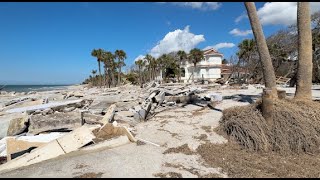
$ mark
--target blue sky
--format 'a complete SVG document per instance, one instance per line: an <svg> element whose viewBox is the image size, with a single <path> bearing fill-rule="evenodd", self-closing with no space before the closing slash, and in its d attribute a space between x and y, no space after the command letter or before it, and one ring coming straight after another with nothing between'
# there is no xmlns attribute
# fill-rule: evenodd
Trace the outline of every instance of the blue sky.
<svg viewBox="0 0 320 180"><path fill-rule="evenodd" d="M90 74L92 69L97 69L97 63L95 58L91 56L91 50L95 48L102 48L113 52L117 49L123 49L127 54L126 64L130 66L139 55L164 53L167 49L176 49L184 42L183 48L189 49L195 47L202 49L208 47L221 47L217 49L228 58L237 51L237 44L246 38L253 38L248 20L245 16L245 6L241 3L231 2L212 4L164 3L144 2L121 2L117 3L103 2L88 3L84 2L69 3L63 2L8 3L0 2L0 9L0 83L11 84L67 84L80 83ZM256 3L262 21L265 34L267 36L288 25L286 19L282 22L278 19L270 19L270 14L274 14L278 6L268 4L274 9L270 13L266 3ZM294 5L287 4L284 8L294 8ZM239 22L235 22L236 18L241 19Z"/></svg>

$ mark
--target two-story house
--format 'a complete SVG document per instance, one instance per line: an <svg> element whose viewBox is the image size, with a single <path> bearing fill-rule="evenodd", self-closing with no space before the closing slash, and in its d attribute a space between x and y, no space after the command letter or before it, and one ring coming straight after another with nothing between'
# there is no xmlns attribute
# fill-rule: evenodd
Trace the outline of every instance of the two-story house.
<svg viewBox="0 0 320 180"><path fill-rule="evenodd" d="M204 60L196 64L196 68L194 72L194 80L197 81L202 80L202 78L205 80L209 81L213 81L219 78L221 78L221 68L223 56L224 55L215 50L216 49L210 48L212 49L205 50L203 51L204 55ZM191 63L187 61L186 61L181 64L182 70L182 75L181 80L186 83L187 82L191 82L192 78L192 71L193 73L194 64Z"/></svg>

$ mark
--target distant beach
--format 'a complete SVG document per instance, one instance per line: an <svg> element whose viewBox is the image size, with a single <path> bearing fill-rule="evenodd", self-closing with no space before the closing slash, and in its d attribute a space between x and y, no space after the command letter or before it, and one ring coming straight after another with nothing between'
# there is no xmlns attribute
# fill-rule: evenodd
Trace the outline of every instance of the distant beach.
<svg viewBox="0 0 320 180"><path fill-rule="evenodd" d="M40 91L49 91L54 90L67 89L67 88L72 85L6 85L1 91L5 91L10 92L14 91L15 92L21 92ZM4 85L0 85L1 88Z"/></svg>

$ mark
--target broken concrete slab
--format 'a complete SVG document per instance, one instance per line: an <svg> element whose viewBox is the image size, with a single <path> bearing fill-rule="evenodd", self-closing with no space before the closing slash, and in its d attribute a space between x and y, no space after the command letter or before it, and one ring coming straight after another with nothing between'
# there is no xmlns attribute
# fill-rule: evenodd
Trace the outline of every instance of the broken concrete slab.
<svg viewBox="0 0 320 180"><path fill-rule="evenodd" d="M30 121L28 132L32 134L37 134L42 132L51 131L55 131L59 130L64 129L72 130L81 126L81 121L80 112L72 112L64 113L56 112L56 113L43 116L42 114L33 115L30 117Z"/></svg>
<svg viewBox="0 0 320 180"><path fill-rule="evenodd" d="M25 113L24 113L19 117L13 118L10 122L7 132L7 136L14 136L22 133L28 128L27 125L29 118L29 116Z"/></svg>
<svg viewBox="0 0 320 180"><path fill-rule="evenodd" d="M118 115L128 117L133 117L134 115L135 114L131 111L120 111L116 113Z"/></svg>
<svg viewBox="0 0 320 180"><path fill-rule="evenodd" d="M112 122L112 120L113 120L116 108L116 105L114 104L112 104L108 109L106 113L101 121L101 122L105 124L105 123Z"/></svg>
<svg viewBox="0 0 320 180"><path fill-rule="evenodd" d="M57 141L55 140L42 147L34 149L34 150L29 153L23 155L13 160L9 161L6 163L1 165L0 168L0 172L6 170L18 168L23 166L27 166L33 164L49 159L57 157L65 153Z"/></svg>
<svg viewBox="0 0 320 180"><path fill-rule="evenodd" d="M103 139L104 140L112 138L117 136L126 135L130 141L135 142L136 140L132 134L130 132L125 126L117 126L117 124L115 123L106 123L105 125L101 127L99 131L95 134L97 138L97 141L99 141L99 139Z"/></svg>
<svg viewBox="0 0 320 180"><path fill-rule="evenodd" d="M119 123L124 124L131 126L134 126L138 124L138 121L134 120L134 119L133 117L129 117L121 116L117 114L115 114L114 118L114 122L115 121Z"/></svg>
<svg viewBox="0 0 320 180"><path fill-rule="evenodd" d="M81 126L83 127L78 128L71 132L57 139L57 141L65 153L68 153L74 151L83 146L91 142L95 137L91 130L87 127L85 126Z"/></svg>
<svg viewBox="0 0 320 180"><path fill-rule="evenodd" d="M42 115L47 115L55 113L54 112L51 108L47 108L49 109L46 109L42 111Z"/></svg>
<svg viewBox="0 0 320 180"><path fill-rule="evenodd" d="M166 92L162 91L155 97L156 99L156 103L157 101L158 105L161 105L165 99L165 93Z"/></svg>
<svg viewBox="0 0 320 180"><path fill-rule="evenodd" d="M123 135L121 135L121 136L113 138L109 140L104 141L96 144L81 148L79 151L89 151L105 149L117 147L122 145L130 143L130 141L127 136Z"/></svg>
<svg viewBox="0 0 320 180"><path fill-rule="evenodd" d="M144 121L146 117L147 113L145 109L141 109L137 111L134 115L134 120L139 121Z"/></svg>
<svg viewBox="0 0 320 180"><path fill-rule="evenodd" d="M85 101L85 100L80 99L78 100L67 101L57 102L50 102L52 103L38 105L25 107L11 109L4 112L8 113L25 112L31 111L42 110L49 108L63 108L67 106L80 105L76 103L81 103Z"/></svg>
<svg viewBox="0 0 320 180"><path fill-rule="evenodd" d="M76 107L65 107L63 110L63 112L70 112L76 109Z"/></svg>
<svg viewBox="0 0 320 180"><path fill-rule="evenodd" d="M84 116L83 116L86 122L87 121L96 121L101 122L101 121L103 118L103 116L99 115L92 114L88 113L84 113Z"/></svg>
<svg viewBox="0 0 320 180"><path fill-rule="evenodd" d="M7 161L11 161L9 160L16 158L11 156L19 152L24 151L30 148L35 148L45 144L47 143L41 142L31 142L20 140L15 139L17 138L11 137L6 139L6 147Z"/></svg>
<svg viewBox="0 0 320 180"><path fill-rule="evenodd" d="M145 102L142 107L142 108L146 110L146 117L149 112L151 108L152 104L152 102Z"/></svg>
<svg viewBox="0 0 320 180"><path fill-rule="evenodd" d="M5 114L0 116L0 139L5 137L7 136L7 132L9 127L10 121L15 118L18 118L23 116L23 113L13 113L11 114Z"/></svg>
<svg viewBox="0 0 320 180"><path fill-rule="evenodd" d="M91 142L94 137L94 136L90 130L86 126L82 126L74 131L55 140L51 141L51 142L33 150L29 153L23 155L0 166L0 171L2 172L6 170L18 168L24 166L26 166L57 157L66 153L68 153L76 150Z"/></svg>
<svg viewBox="0 0 320 180"><path fill-rule="evenodd" d="M15 99L9 101L9 102L4 103L5 106L8 106L21 102L31 99L30 97L23 97Z"/></svg>

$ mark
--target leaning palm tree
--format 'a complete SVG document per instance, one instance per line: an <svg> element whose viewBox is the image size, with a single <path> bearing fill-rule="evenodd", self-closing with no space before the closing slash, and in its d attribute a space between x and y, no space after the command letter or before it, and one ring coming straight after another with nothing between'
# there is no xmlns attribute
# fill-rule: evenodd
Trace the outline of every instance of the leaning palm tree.
<svg viewBox="0 0 320 180"><path fill-rule="evenodd" d="M177 53L179 62L177 63L178 67L178 71L177 69L178 73L178 81L180 81L181 77L181 71L180 66L182 62L186 59L187 59L187 55L185 51L181 50L180 49Z"/></svg>
<svg viewBox="0 0 320 180"><path fill-rule="evenodd" d="M101 71L100 62L102 62L103 56L103 54L104 50L102 49L93 49L91 53L91 55L97 58L98 65L99 71L100 86L100 88L102 83L101 80L102 82L101 77Z"/></svg>
<svg viewBox="0 0 320 180"><path fill-rule="evenodd" d="M311 90L312 84L312 37L311 28L310 7L309 2L298 2L297 6L297 10L298 40L298 62L297 81L295 97L296 99L300 99L311 100L312 98L312 94Z"/></svg>
<svg viewBox="0 0 320 180"><path fill-rule="evenodd" d="M257 46L263 71L264 80L265 84L266 87L271 89L272 91L271 96L275 98L279 97L278 96L277 94L276 83L276 79L273 66L265 38L261 25L259 20L254 2L245 2L245 5L250 22Z"/></svg>
<svg viewBox="0 0 320 180"><path fill-rule="evenodd" d="M195 48L191 50L189 54L189 61L194 65L192 73L192 82L194 82L194 75L196 67L196 64L200 62L200 61L204 59L204 55L202 51L199 49Z"/></svg>
<svg viewBox="0 0 320 180"><path fill-rule="evenodd" d="M126 57L126 53L122 50L116 50L115 53L115 58L118 59L118 84L122 83L121 82L121 67L124 66L125 66L124 59L128 58Z"/></svg>
<svg viewBox="0 0 320 180"><path fill-rule="evenodd" d="M141 59L140 59L136 61L135 60L135 64L138 66L139 76L140 87L142 87L142 76L141 71L144 65L145 65L145 61Z"/></svg>

